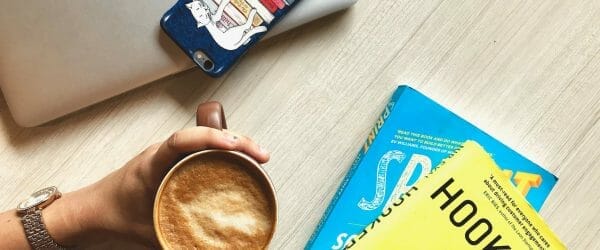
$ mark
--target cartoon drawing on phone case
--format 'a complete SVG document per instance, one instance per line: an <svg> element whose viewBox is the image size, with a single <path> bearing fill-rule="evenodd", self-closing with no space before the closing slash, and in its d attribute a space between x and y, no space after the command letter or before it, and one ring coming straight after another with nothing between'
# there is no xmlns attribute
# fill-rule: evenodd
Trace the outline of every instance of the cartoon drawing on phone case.
<svg viewBox="0 0 600 250"><path fill-rule="evenodd" d="M223 75L235 62L239 58L275 24L288 13L297 1L293 0L179 0L171 9L167 11L161 20L161 27L199 67L211 76L216 77Z"/></svg>
<svg viewBox="0 0 600 250"><path fill-rule="evenodd" d="M216 43L223 48L229 50L236 50L241 46L249 43L252 36L258 33L266 32L267 28L263 26L252 27L253 21L257 13L256 9L252 8L248 18L245 23L237 26L229 27L223 32L216 24L221 21L225 8L230 2L230 0L222 0L218 7L216 12L213 14L209 8L203 0L194 0L190 3L186 4L186 6L191 12L197 23L197 28L205 27L209 32Z"/></svg>

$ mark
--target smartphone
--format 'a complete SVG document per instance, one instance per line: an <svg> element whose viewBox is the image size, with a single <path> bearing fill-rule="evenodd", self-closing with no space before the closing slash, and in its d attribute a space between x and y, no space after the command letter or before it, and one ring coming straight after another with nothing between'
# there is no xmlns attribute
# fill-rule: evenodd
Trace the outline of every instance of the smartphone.
<svg viewBox="0 0 600 250"><path fill-rule="evenodd" d="M179 0L174 6L165 13L161 20L161 27L168 35L204 72L213 77L218 77L226 73L241 56L252 46L257 42L280 20L295 6L297 0Z"/></svg>

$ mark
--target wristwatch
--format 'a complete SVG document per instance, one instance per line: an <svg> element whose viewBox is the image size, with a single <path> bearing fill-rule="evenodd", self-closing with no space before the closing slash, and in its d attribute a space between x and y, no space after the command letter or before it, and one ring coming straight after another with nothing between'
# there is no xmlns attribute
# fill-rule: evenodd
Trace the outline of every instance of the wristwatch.
<svg viewBox="0 0 600 250"><path fill-rule="evenodd" d="M17 207L17 212L20 217L21 215L21 221L23 225L26 237L30 245L34 249L66 249L65 247L61 246L55 242L48 232L42 218L41 210L51 204L52 202L61 197L61 194L56 187L52 186L36 191L28 198L20 203Z"/></svg>

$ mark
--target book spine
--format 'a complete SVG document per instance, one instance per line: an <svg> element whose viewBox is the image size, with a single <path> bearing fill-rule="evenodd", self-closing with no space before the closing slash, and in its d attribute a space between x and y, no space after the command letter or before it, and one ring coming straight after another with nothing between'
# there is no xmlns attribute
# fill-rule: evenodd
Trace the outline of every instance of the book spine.
<svg viewBox="0 0 600 250"><path fill-rule="evenodd" d="M278 10L278 6L270 0L260 0L261 3L268 9L270 13L274 13Z"/></svg>
<svg viewBox="0 0 600 250"><path fill-rule="evenodd" d="M286 5L284 1L282 0L271 0L278 8L279 9L283 9Z"/></svg>
<svg viewBox="0 0 600 250"><path fill-rule="evenodd" d="M253 8L255 8L259 16L267 23L271 23L274 19L275 18L273 14L258 0L247 0L246 2ZM239 0L242 1L244 0Z"/></svg>
<svg viewBox="0 0 600 250"><path fill-rule="evenodd" d="M399 86L387 104L386 107L373 127L367 139L359 151L352 165L343 180L333 198L316 228L306 245L304 249L312 249L314 242L320 234L321 230L345 189L348 183L353 177L358 167L361 163L364 155L368 152L369 147L372 143L390 115L395 105L396 101L407 86Z"/></svg>
<svg viewBox="0 0 600 250"><path fill-rule="evenodd" d="M225 10L225 13L231 16L236 21L238 25L245 23L252 9L252 7L244 0L231 0L231 5L227 6ZM259 26L265 21L258 14L253 21L253 26Z"/></svg>

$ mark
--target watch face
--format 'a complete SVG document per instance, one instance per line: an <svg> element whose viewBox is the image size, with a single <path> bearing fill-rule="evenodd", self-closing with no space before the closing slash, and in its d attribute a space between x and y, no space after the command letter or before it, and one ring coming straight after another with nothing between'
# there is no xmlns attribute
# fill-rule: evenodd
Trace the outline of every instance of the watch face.
<svg viewBox="0 0 600 250"><path fill-rule="evenodd" d="M58 191L56 187L49 187L37 191L33 193L30 197L22 202L18 205L17 209L23 211L39 205L47 201L51 198L55 198L54 197L58 192Z"/></svg>

